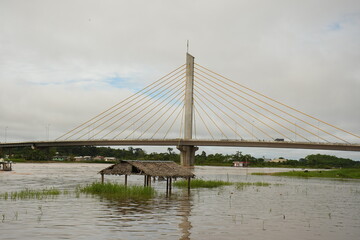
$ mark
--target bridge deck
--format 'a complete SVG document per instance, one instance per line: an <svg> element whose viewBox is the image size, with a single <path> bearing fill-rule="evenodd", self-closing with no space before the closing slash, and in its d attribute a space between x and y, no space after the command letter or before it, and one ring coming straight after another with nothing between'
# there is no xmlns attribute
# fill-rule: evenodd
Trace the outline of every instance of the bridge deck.
<svg viewBox="0 0 360 240"><path fill-rule="evenodd" d="M26 142L0 143L0 148L29 147L37 148L50 147L75 146L181 146L209 146L232 147L246 147L269 148L281 148L304 149L334 150L341 151L360 151L360 144L327 143L300 142L274 141L256 141L234 140L202 140L164 139L150 139L136 140L126 139L124 140L90 140L68 141L48 141Z"/></svg>

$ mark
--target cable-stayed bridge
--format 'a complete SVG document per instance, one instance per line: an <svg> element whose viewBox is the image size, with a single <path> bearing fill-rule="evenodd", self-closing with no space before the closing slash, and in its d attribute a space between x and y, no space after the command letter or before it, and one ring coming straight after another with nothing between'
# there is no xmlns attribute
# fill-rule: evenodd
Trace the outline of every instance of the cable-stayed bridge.
<svg viewBox="0 0 360 240"><path fill-rule="evenodd" d="M0 148L22 147L29 146L33 147L74 146L119 146L138 145L177 146L181 153L181 161L183 166L190 166L194 164L194 156L198 146L228 146L251 147L317 149L352 151L360 151L359 135L347 131L262 94L194 62L194 57L187 53L186 58L186 64L182 65L146 87L109 108L52 141L31 142L0 143Z"/></svg>

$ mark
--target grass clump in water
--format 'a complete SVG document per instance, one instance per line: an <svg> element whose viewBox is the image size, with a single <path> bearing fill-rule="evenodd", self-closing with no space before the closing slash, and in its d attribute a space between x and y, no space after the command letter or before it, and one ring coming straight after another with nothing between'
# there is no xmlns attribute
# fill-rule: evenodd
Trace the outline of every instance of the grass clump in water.
<svg viewBox="0 0 360 240"><path fill-rule="evenodd" d="M233 183L224 181L216 180L211 180L193 179L195 180L191 180L190 188L213 188L223 186L233 185ZM187 188L188 186L188 181L186 180L182 180L174 182L174 186L182 188Z"/></svg>
<svg viewBox="0 0 360 240"><path fill-rule="evenodd" d="M349 178L360 179L360 169L335 169L337 170L321 171L306 171L308 170L302 171L296 171L282 172L272 173L268 175L279 176L300 177L304 177L307 178L312 177L333 178Z"/></svg>
<svg viewBox="0 0 360 240"><path fill-rule="evenodd" d="M119 184L113 183L107 182L109 183L103 183L95 182L91 184L83 187L79 187L79 191L83 193L99 195L100 196L111 198L126 199L148 199L154 196L156 193L154 189L150 187L136 186L127 186Z"/></svg>
<svg viewBox="0 0 360 240"><path fill-rule="evenodd" d="M22 199L20 200L27 199L42 199L44 198L57 196L61 194L60 190L53 188L49 188L51 189L34 190L30 189L25 189L20 191L14 192L7 193L9 192L7 192L0 194L0 198L2 198L6 200L9 199L13 200Z"/></svg>

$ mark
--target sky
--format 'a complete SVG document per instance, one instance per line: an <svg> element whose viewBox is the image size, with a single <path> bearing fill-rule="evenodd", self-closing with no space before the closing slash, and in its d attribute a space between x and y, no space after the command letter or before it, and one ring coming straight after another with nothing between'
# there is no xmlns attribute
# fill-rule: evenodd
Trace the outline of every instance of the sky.
<svg viewBox="0 0 360 240"><path fill-rule="evenodd" d="M264 1L223 0L141 1L78 0L50 1L0 0L0 142L25 141L54 139L161 77L185 62L186 42L190 41L189 52L195 57L195 61L233 80L341 128L360 135L360 2L356 0L314 0L290 1L284 0ZM322 151L238 148L214 148L207 147L199 149L211 153L232 153L239 151L261 157L283 157L297 159L313 153L328 154L360 160L360 153ZM166 151L167 148L144 148L150 151Z"/></svg>

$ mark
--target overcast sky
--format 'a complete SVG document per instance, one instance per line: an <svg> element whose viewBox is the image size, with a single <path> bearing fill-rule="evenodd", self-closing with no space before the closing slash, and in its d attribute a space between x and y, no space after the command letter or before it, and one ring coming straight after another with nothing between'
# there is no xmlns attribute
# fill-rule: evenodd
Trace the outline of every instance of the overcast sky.
<svg viewBox="0 0 360 240"><path fill-rule="evenodd" d="M249 87L312 115L356 134L360 135L360 0L315 0L290 1L286 0L262 1L223 0L219 1L204 0L160 1L84 1L36 1L0 0L0 141L18 141L54 139L141 88L146 86L185 62L186 40L190 41L190 53L195 56L196 62ZM298 150L250 149L229 148L227 152L242 151L256 156L300 158L315 151ZM320 152L327 153L360 160L360 153L352 152ZM219 148L204 148L208 152L225 151Z"/></svg>

